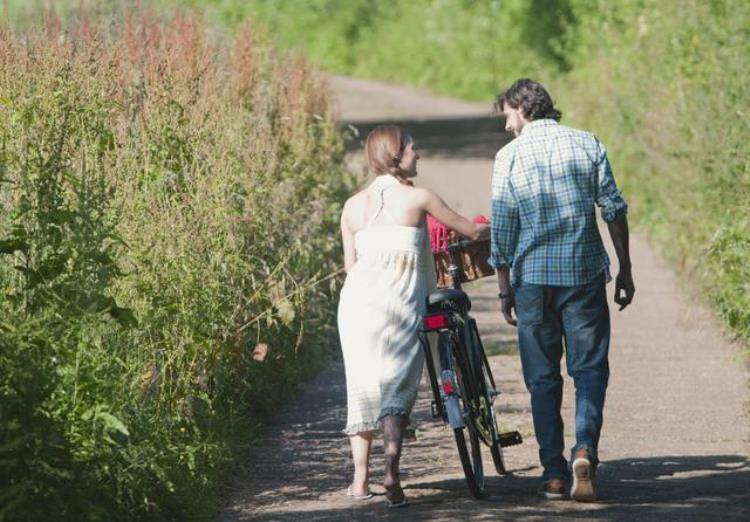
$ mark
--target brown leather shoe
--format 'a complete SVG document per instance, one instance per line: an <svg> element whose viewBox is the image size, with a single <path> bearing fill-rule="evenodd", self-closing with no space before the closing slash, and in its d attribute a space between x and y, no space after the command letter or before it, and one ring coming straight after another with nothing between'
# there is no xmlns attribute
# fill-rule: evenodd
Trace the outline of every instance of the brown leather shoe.
<svg viewBox="0 0 750 522"><path fill-rule="evenodd" d="M551 479L542 484L538 489L538 493L545 498L552 500L562 500L566 498L565 489L566 491L566 483L561 479Z"/></svg>
<svg viewBox="0 0 750 522"><path fill-rule="evenodd" d="M588 451L584 449L581 449L576 452L572 465L572 485L570 495L573 500L580 502L593 502L597 499L598 489L596 479L596 471L595 467L592 463Z"/></svg>

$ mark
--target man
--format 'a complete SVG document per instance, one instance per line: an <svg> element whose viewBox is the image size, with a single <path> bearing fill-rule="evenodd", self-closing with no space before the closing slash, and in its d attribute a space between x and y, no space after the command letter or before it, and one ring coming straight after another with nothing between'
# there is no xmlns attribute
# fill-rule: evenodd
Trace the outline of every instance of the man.
<svg viewBox="0 0 750 522"><path fill-rule="evenodd" d="M520 79L496 99L496 107L506 117L506 129L517 137L497 152L492 185L492 246L490 262L497 270L502 313L508 323L517 327L524 379L531 396L532 414L541 463L544 470L539 492L548 499L565 499L566 483L572 478L570 497L578 501L595 501L597 494L596 476L597 450L602 422L602 414L609 374L608 359L610 321L605 289L609 277L609 261L596 224L595 205L600 207L602 217L607 224L619 262L614 301L623 309L632 301L634 293L628 242L627 206L616 185L604 147L592 134L560 125L561 113L554 108L550 95L542 85L529 79ZM576 390L575 442L569 467L564 455L563 423L560 413L563 386L560 370L564 339L568 374L573 378Z"/></svg>

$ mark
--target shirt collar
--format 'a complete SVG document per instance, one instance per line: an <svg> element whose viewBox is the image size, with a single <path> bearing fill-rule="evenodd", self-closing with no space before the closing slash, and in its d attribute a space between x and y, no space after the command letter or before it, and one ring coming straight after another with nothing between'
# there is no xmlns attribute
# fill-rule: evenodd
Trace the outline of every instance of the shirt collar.
<svg viewBox="0 0 750 522"><path fill-rule="evenodd" d="M522 128L521 135L522 135L532 128L538 128L558 125L558 122L556 120L549 118L544 118L542 119L534 120L524 125L523 130Z"/></svg>

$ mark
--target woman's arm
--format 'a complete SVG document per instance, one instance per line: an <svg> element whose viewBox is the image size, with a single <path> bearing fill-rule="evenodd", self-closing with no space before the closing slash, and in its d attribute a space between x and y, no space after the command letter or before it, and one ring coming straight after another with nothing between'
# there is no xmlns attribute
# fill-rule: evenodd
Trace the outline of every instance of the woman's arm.
<svg viewBox="0 0 750 522"><path fill-rule="evenodd" d="M431 191L426 189L420 189L423 202L423 209L447 227L456 231L460 234L474 240L481 238L489 233L489 226L486 224L480 224L471 222L451 209L438 195Z"/></svg>
<svg viewBox="0 0 750 522"><path fill-rule="evenodd" d="M347 273L356 261L356 254L354 242L354 234L349 226L347 218L348 210L347 212L349 206L347 202L344 207L341 217L341 225L340 223L344 255L344 268Z"/></svg>

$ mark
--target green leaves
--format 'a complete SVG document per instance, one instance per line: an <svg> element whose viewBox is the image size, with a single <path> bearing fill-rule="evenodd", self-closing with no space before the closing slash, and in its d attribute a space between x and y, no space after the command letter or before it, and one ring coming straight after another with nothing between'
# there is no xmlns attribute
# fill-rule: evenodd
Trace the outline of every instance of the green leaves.
<svg viewBox="0 0 750 522"><path fill-rule="evenodd" d="M110 437L114 434L119 434L129 438L130 434L124 423L117 417L108 411L105 406L101 405L97 405L85 411L81 416L82 421L92 421L99 424L104 431L106 440L112 443L117 443Z"/></svg>
<svg viewBox="0 0 750 522"><path fill-rule="evenodd" d="M12 254L18 251L24 252L28 250L29 246L25 241L18 239L7 239L3 240L0 240L0 254Z"/></svg>
<svg viewBox="0 0 750 522"><path fill-rule="evenodd" d="M0 282L0 489L15 496L7 502L9 518L166 519L209 518L205 506L213 502L212 486L238 440L245 444L249 427L271 411L318 367L331 333L334 301L319 275L333 273L339 262L336 203L349 192L341 174L342 147L328 111L322 82L303 61L280 56L245 36L236 52L206 41L202 24L177 18L150 26L146 16L109 19L103 32L64 30L65 38L50 40L48 34L8 35L7 45L0 46L0 91L13 105L0 102Z"/></svg>
<svg viewBox="0 0 750 522"><path fill-rule="evenodd" d="M115 304L107 310L110 315L123 327L138 327L138 322L132 309L120 307Z"/></svg>

